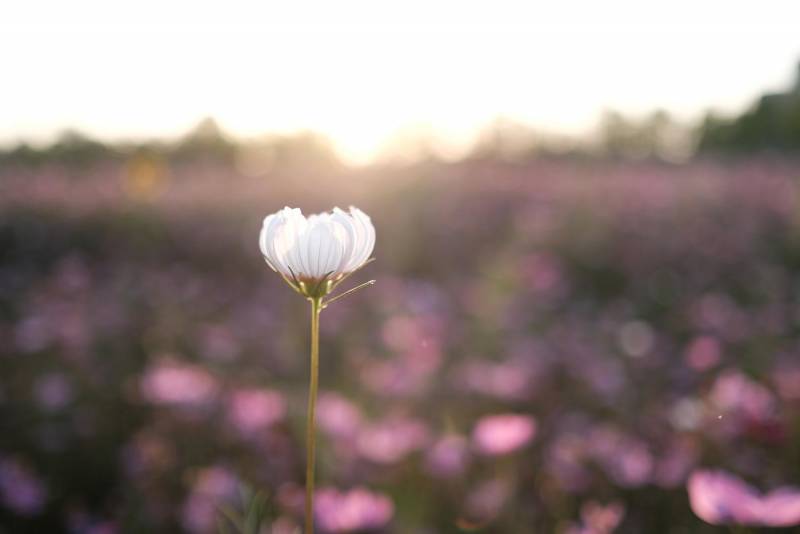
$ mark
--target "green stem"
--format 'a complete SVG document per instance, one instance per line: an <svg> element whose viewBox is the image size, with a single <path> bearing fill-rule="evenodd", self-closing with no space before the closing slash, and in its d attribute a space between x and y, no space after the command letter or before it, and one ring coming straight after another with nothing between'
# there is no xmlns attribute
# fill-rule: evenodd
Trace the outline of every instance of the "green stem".
<svg viewBox="0 0 800 534"><path fill-rule="evenodd" d="M310 375L306 435L306 447L307 451L306 474L305 525L305 534L313 534L314 528L313 507L314 485L315 447L316 446L315 423L316 404L318 387L319 355L319 319L322 306L320 298L312 298L311 303L311 344Z"/></svg>

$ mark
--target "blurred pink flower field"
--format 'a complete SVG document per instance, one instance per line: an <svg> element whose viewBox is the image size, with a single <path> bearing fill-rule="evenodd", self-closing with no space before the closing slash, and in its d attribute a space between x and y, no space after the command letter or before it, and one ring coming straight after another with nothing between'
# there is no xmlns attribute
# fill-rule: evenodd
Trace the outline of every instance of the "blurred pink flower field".
<svg viewBox="0 0 800 534"><path fill-rule="evenodd" d="M255 178L209 163L177 164L141 186L130 166L108 163L76 174L58 165L0 172L0 357L4 361L0 385L0 522L8 532L215 532L220 505L238 506L240 485L247 484L268 494L268 531L288 534L302 525L307 340L306 305L265 267L256 243L263 215L294 204L308 212L356 204L372 216L379 238L369 276L379 282L326 311L321 334L317 523L319 532L451 533L458 532L654 533L727 532L729 527L797 529L800 511L800 164L787 160L753 158L730 162L698 161L684 165L544 160L523 165L484 161L331 171L312 181L292 170Z"/></svg>

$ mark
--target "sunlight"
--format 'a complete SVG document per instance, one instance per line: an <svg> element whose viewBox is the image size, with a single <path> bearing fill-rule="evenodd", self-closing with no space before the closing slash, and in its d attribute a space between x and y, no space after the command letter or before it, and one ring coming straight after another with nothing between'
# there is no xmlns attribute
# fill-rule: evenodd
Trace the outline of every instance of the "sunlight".
<svg viewBox="0 0 800 534"><path fill-rule="evenodd" d="M637 114L661 105L683 120L695 119L709 106L731 111L744 107L761 90L780 86L792 77L790 66L800 54L800 41L792 24L800 10L793 2L777 3L770 14L757 14L714 1L699 7L681 2L655 20L634 1L622 1L598 10L574 2L544 6L507 2L470 5L444 2L434 8L419 0L377 7L365 2L240 4L221 13L181 2L162 7L153 2L115 10L93 0L68 7L56 2L16 4L0 27L0 44L11 83L3 88L6 105L0 106L0 141L47 139L62 128L75 127L101 137L130 138L179 135L204 116L214 116L230 134L250 136L271 132L316 131L328 136L348 161L366 162L417 130L448 154L466 148L480 129L501 115L547 130L575 135L590 132L604 108Z"/></svg>

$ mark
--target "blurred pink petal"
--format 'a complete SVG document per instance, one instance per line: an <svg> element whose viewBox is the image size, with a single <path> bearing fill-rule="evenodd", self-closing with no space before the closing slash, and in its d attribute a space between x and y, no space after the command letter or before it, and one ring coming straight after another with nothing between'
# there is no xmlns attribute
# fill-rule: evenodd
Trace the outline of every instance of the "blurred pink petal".
<svg viewBox="0 0 800 534"><path fill-rule="evenodd" d="M783 399L790 401L796 401L800 400L800 366L792 365L782 365L773 371L772 377L778 392Z"/></svg>
<svg viewBox="0 0 800 534"><path fill-rule="evenodd" d="M704 521L717 525L769 526L791 526L800 524L800 488L788 487L779 488L763 496L758 495L755 489L738 478L722 471L697 470L690 476L687 486L692 510Z"/></svg>
<svg viewBox="0 0 800 534"><path fill-rule="evenodd" d="M436 441L428 451L425 458L425 464L428 472L435 476L444 478L451 477L461 474L464 470L469 460L468 453L468 441L464 437L454 434L445 436Z"/></svg>
<svg viewBox="0 0 800 534"><path fill-rule="evenodd" d="M52 412L60 410L70 403L73 397L73 388L71 383L63 374L54 372L42 376L34 383L34 394L38 403L44 410Z"/></svg>
<svg viewBox="0 0 800 534"><path fill-rule="evenodd" d="M800 524L800 488L794 487L781 487L770 492L761 499L759 508L761 520L765 526L781 527L792 526Z"/></svg>
<svg viewBox="0 0 800 534"><path fill-rule="evenodd" d="M470 519L482 522L493 520L498 515L509 498L511 494L511 489L507 481L502 479L492 479L479 484L468 494L465 505L467 514Z"/></svg>
<svg viewBox="0 0 800 534"><path fill-rule="evenodd" d="M286 402L281 394L273 391L257 389L242 389L232 393L229 400L228 417L236 428L244 434L252 433L272 425L282 420L286 412Z"/></svg>
<svg viewBox="0 0 800 534"><path fill-rule="evenodd" d="M467 361L458 367L453 374L452 381L457 387L485 395L510 400L523 398L530 393L533 374L533 369L527 362L511 359L501 362L484 361L476 359Z"/></svg>
<svg viewBox="0 0 800 534"><path fill-rule="evenodd" d="M592 430L589 436L587 447L588 452L600 465L606 473L617 485L628 488L639 487L649 482L654 469L654 460L646 443L635 437L622 432L613 427L602 425Z"/></svg>
<svg viewBox="0 0 800 534"><path fill-rule="evenodd" d="M773 414L775 406L774 399L769 390L759 383L751 379L737 370L729 370L719 376L711 389L710 398L716 407L720 410L742 414L756 420L769 418Z"/></svg>
<svg viewBox="0 0 800 534"><path fill-rule="evenodd" d="M272 523L270 531L269 529L270 534L298 534L301 532L301 528L291 519L287 517L279 517Z"/></svg>
<svg viewBox="0 0 800 534"><path fill-rule="evenodd" d="M536 431L536 423L533 417L524 415L512 414L502 414L483 417L479 420L474 429L472 437L474 445L479 452L488 455L500 455L509 453L524 447L534 438Z"/></svg>
<svg viewBox="0 0 800 534"><path fill-rule="evenodd" d="M607 505L603 505L595 501L589 501L581 506L581 513L582 527L574 529L575 533L586 534L610 534L617 528L624 518L625 512L625 508L622 503L617 502L613 502Z"/></svg>
<svg viewBox="0 0 800 534"><path fill-rule="evenodd" d="M343 396L333 392L324 392L319 397L317 411L318 422L321 429L328 434L333 437L344 439L354 436L362 424L362 416L357 406Z"/></svg>
<svg viewBox="0 0 800 534"><path fill-rule="evenodd" d="M391 500L385 495L372 492L364 488L355 488L349 491L341 492L333 488L325 488L317 491L315 497L314 511L320 531L333 533L362 531L378 529L388 524L394 513L394 506Z"/></svg>
<svg viewBox="0 0 800 534"><path fill-rule="evenodd" d="M545 463L545 468L563 490L570 493L580 493L587 487L591 479L590 473L584 461L587 451L587 441L584 435L574 431L558 433L548 445Z"/></svg>
<svg viewBox="0 0 800 534"><path fill-rule="evenodd" d="M190 532L206 533L210 531L216 523L220 504L231 501L236 495L238 486L238 480L230 471L222 467L213 466L201 470L197 473L189 495L184 503L182 514L183 525Z"/></svg>
<svg viewBox="0 0 800 534"><path fill-rule="evenodd" d="M8 508L23 516L30 516L38 514L43 507L47 498L47 491L43 483L23 465L14 460L8 459L0 459L0 502Z"/></svg>
<svg viewBox="0 0 800 534"><path fill-rule="evenodd" d="M676 487L684 483L691 469L695 466L699 453L698 447L696 443L687 439L684 440L678 439L673 441L666 450L658 458L655 469L654 476L654 482L661 487L666 488L671 488Z"/></svg>
<svg viewBox="0 0 800 534"><path fill-rule="evenodd" d="M393 397L402 397L413 396L423 392L429 383L430 368L411 366L406 359L396 357L391 359L367 362L361 370L360 375L363 382L374 394Z"/></svg>
<svg viewBox="0 0 800 534"><path fill-rule="evenodd" d="M692 368L698 371L706 370L716 365L721 359L721 349L719 341L715 338L711 336L701 336L694 339L687 348L684 357L687 364Z"/></svg>
<svg viewBox="0 0 800 534"><path fill-rule="evenodd" d="M151 366L145 373L140 382L140 389L143 397L148 401L155 404L188 405L204 404L212 400L218 392L218 385L216 380L207 370L200 366L170 361L164 361Z"/></svg>
<svg viewBox="0 0 800 534"><path fill-rule="evenodd" d="M388 464L397 462L403 459L412 452L423 447L428 439L428 430L424 424L416 420L404 418L391 418L361 429L357 439L357 448L360 454L366 459L376 463Z"/></svg>
<svg viewBox="0 0 800 534"><path fill-rule="evenodd" d="M558 295L564 292L566 283L561 263L558 257L547 253L534 253L521 259L519 267L520 274L526 286L530 287L540 294L547 295L553 294Z"/></svg>

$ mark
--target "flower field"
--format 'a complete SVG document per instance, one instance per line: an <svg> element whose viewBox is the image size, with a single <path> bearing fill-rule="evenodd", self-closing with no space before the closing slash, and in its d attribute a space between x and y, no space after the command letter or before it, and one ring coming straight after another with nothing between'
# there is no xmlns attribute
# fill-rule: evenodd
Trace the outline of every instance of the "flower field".
<svg viewBox="0 0 800 534"><path fill-rule="evenodd" d="M800 162L753 158L672 165L645 162L605 163L560 160L515 164L481 161L337 170L314 176L286 169L257 178L206 162L154 167L112 162L78 170L62 166L0 169L0 531L105 534L120 532L216 532L220 505L239 506L242 483L266 492L268 533L289 534L302 527L305 417L308 368L308 305L271 272L259 252L258 235L264 216L289 204L310 212L355 205L370 215L377 231L376 260L353 277L353 285L372 278L378 281L326 310L322 321L316 511L319 532L452 533L707 533L800 525L800 315Z"/></svg>

